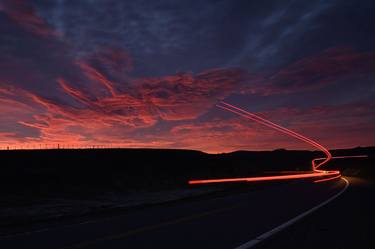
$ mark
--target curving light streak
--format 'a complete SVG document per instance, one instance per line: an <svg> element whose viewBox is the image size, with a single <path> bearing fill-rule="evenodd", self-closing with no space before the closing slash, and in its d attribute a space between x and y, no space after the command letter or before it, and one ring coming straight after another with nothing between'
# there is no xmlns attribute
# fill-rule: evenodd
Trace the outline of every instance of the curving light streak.
<svg viewBox="0 0 375 249"><path fill-rule="evenodd" d="M194 184L213 183L234 182L250 182L267 181L284 180L299 179L303 179L315 177L337 176L337 174L341 174L337 171L326 171L324 172L319 172L305 173L299 174L281 175L271 176L257 177L235 178L216 179L200 180L191 180L190 179L189 184Z"/></svg>
<svg viewBox="0 0 375 249"><path fill-rule="evenodd" d="M227 110L231 112L264 125L279 131L296 138L309 144L324 152L326 154L326 158L324 161L317 165L313 165L313 170L317 169L317 168L331 160L332 156L329 151L325 147L314 141L304 136L286 128L276 124L257 115L246 111L242 109L222 101L221 103L225 105L223 106L219 104L217 105L216 106L222 109Z"/></svg>
<svg viewBox="0 0 375 249"><path fill-rule="evenodd" d="M226 110L243 117L249 119L266 126L298 139L307 143L311 145L320 150L326 154L326 158L317 158L312 160L312 172L306 173L297 174L279 175L259 177L233 178L217 179L191 180L187 183L192 184L220 183L227 182L246 182L269 181L280 180L295 179L318 178L325 177L322 179L316 180L313 182L322 182L332 180L341 177L340 171L329 171L319 170L318 168L325 164L333 158L350 158L367 157L366 155L356 156L344 156L332 157L331 153L326 148L315 141L300 134L274 123L259 116L232 105L221 100L221 103L216 105L218 107L224 110ZM323 161L317 164L316 165L316 161Z"/></svg>
<svg viewBox="0 0 375 249"><path fill-rule="evenodd" d="M336 179L341 177L341 174L338 175L333 177L332 177L320 179L314 181L315 183L328 181Z"/></svg>

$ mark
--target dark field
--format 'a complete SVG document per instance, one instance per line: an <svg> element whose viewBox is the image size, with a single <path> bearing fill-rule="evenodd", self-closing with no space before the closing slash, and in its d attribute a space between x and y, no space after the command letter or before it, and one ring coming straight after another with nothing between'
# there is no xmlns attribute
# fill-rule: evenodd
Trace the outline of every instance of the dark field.
<svg viewBox="0 0 375 249"><path fill-rule="evenodd" d="M239 177L264 174L274 171L286 170L311 170L311 159L324 156L321 152L279 150L273 151L255 152L241 151L223 154L208 154L198 151L178 150L140 149L103 149L69 150L61 149L59 150L32 150L0 151L0 163L1 169L0 190L3 195L15 193L23 193L28 191L35 195L71 191L88 194L103 190L115 190L124 191L138 189L154 190L159 189L182 188L186 187L189 179L231 177ZM344 174L370 176L374 175L373 161L375 154L375 147L337 150L332 151L333 156L348 155L368 155L370 158L340 159L331 161L325 168L333 168L342 170Z"/></svg>
<svg viewBox="0 0 375 249"><path fill-rule="evenodd" d="M205 186L188 186L187 181L191 179L233 177L238 177L271 174L275 171L286 170L311 170L311 159L323 156L320 152L279 150L273 151L255 152L241 151L224 154L208 154L197 151L181 150L137 149L101 149L71 150L62 149L58 150L32 150L0 151L0 163L1 167L0 184L0 192L2 199L0 207L0 225L5 226L23 224L29 224L43 220L101 212L109 210L145 205L193 197L233 188L242 188L250 184L225 184ZM375 154L375 147L332 151L333 156L348 155L368 155L368 158L346 159L333 160L326 168L341 169L344 175L366 178L371 180L375 178L374 162Z"/></svg>

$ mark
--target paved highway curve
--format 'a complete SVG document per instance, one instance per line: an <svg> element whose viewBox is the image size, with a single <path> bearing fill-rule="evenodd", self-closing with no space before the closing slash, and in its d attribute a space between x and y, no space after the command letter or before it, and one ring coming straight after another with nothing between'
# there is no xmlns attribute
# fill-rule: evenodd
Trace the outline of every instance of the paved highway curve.
<svg viewBox="0 0 375 249"><path fill-rule="evenodd" d="M341 179L319 183L308 180L295 180L272 185L265 188L241 191L226 195L173 203L148 208L113 217L101 218L60 227L47 228L33 232L0 238L0 248L5 249L32 249L67 249L80 248L95 249L126 248L163 249L171 248L188 249L233 249L282 224L330 198L342 190L345 186L345 182Z"/></svg>

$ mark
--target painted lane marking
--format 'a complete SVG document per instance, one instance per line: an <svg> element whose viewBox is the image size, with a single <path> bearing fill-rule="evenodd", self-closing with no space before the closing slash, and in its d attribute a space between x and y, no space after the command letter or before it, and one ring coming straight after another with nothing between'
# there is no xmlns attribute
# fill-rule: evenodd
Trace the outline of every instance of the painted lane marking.
<svg viewBox="0 0 375 249"><path fill-rule="evenodd" d="M346 191L349 186L349 182L346 178L342 178L345 182L346 184L344 188L339 192L325 201L310 209L301 214L286 222L276 227L269 231L262 234L254 239L251 240L235 248L236 249L247 249L252 248L259 243L267 239L290 226L303 218L329 203Z"/></svg>

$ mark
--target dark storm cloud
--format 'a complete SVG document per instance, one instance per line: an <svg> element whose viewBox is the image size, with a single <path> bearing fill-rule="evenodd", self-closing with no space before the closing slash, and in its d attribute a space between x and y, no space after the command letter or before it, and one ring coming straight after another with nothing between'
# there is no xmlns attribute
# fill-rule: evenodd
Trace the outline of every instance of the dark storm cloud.
<svg viewBox="0 0 375 249"><path fill-rule="evenodd" d="M77 54L90 53L101 45L120 47L129 52L136 62L136 73L152 75L173 73L177 71L200 71L211 67L240 66L250 70L269 70L324 49L337 46L365 46L373 43L375 35L371 33L374 7L372 1L362 1L358 3L354 1L287 1L228 1L133 1L129 2L119 1L38 1L38 11L76 50Z"/></svg>
<svg viewBox="0 0 375 249"><path fill-rule="evenodd" d="M262 84L265 94L271 94L297 92L305 90L324 87L328 85L333 84L339 81L348 80L363 80L363 75L370 78L375 78L375 52L359 52L349 48L331 48L333 49L328 49L316 55L304 58L291 64L274 74L267 77Z"/></svg>
<svg viewBox="0 0 375 249"><path fill-rule="evenodd" d="M96 49L96 46L120 46L131 53L137 65L136 69L138 73L151 75L181 71L199 71L209 67L232 66L249 66L267 58L278 50L277 40L285 33L295 33L296 28L311 20L316 15L325 9L325 5L319 6L320 2L298 6L286 2L274 1L267 2L249 1L228 1L187 1L183 2L167 1L61 1L53 4L46 2L39 6L40 12L76 49L78 53L89 53Z"/></svg>
<svg viewBox="0 0 375 249"><path fill-rule="evenodd" d="M242 41L235 30L230 32L234 35L238 35L231 40L223 39L227 34L220 30L227 30L229 23L234 21L228 14L228 2L219 2L214 4L207 2L186 3L148 1L134 1L130 2L116 1L100 1L94 2L90 1L68 1L57 4L44 4L44 8L40 7L41 13L63 36L77 50L78 54L89 53L95 50L97 46L119 46L131 53L135 60L137 73L142 74L159 75L173 73L177 71L200 71L207 68L220 66L224 53L230 54L231 46ZM233 17L237 13L232 13Z"/></svg>

